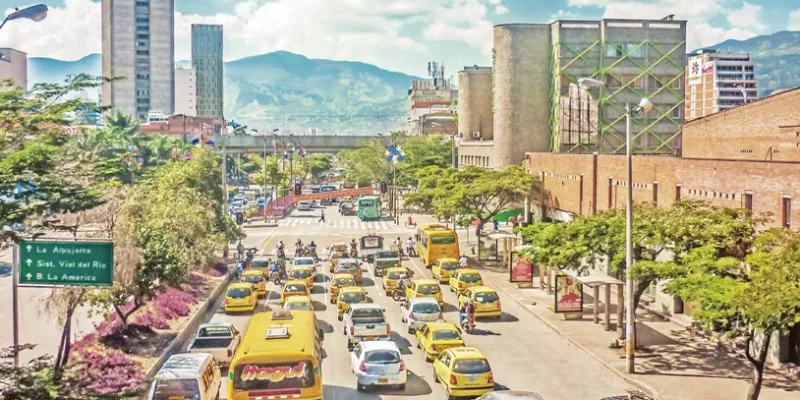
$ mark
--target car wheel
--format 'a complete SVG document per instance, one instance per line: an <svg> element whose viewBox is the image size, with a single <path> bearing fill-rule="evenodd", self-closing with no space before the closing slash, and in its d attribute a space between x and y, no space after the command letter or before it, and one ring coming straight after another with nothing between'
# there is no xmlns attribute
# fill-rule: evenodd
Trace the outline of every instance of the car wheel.
<svg viewBox="0 0 800 400"><path fill-rule="evenodd" d="M422 349L421 345L419 341L418 340L416 346L418 349Z"/></svg>
<svg viewBox="0 0 800 400"><path fill-rule="evenodd" d="M403 391L405 390L405 386L407 386L405 384L402 384L398 385L398 390Z"/></svg>
<svg viewBox="0 0 800 400"><path fill-rule="evenodd" d="M343 327L343 332L342 330L343 335L347 335L347 332L346 327Z"/></svg>
<svg viewBox="0 0 800 400"><path fill-rule="evenodd" d="M426 362L433 362L434 358L434 357L429 356L426 352L425 354L425 358Z"/></svg>
<svg viewBox="0 0 800 400"><path fill-rule="evenodd" d="M433 380L435 383L439 383L440 382L438 376L437 377L435 370L433 373Z"/></svg>
<svg viewBox="0 0 800 400"><path fill-rule="evenodd" d="M409 334L414 334L414 330L413 328L409 326L407 330Z"/></svg>
<svg viewBox="0 0 800 400"><path fill-rule="evenodd" d="M360 384L357 384L357 391L359 392L363 392L364 390L364 386Z"/></svg>
<svg viewBox="0 0 800 400"><path fill-rule="evenodd" d="M341 316L337 316L338 321L343 321L343 317Z"/></svg>
<svg viewBox="0 0 800 400"><path fill-rule="evenodd" d="M456 397L452 395L451 394L449 390L446 391L446 396L448 400L457 400L457 397Z"/></svg>

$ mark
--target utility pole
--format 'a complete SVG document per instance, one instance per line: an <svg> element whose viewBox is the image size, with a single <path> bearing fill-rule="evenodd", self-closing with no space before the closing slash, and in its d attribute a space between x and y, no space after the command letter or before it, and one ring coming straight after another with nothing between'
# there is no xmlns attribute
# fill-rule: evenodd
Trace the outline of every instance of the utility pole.
<svg viewBox="0 0 800 400"><path fill-rule="evenodd" d="M266 209L267 203L266 204L267 182L267 136L263 136L264 141L263 174L263 189L262 194L264 197L264 209L266 214ZM267 218L265 214L264 217Z"/></svg>
<svg viewBox="0 0 800 400"><path fill-rule="evenodd" d="M397 162L396 157L392 160L393 172L393 201L394 217L393 217L395 224L399 224L398 217L398 210L399 204L398 193L396 183L396 178ZM392 142L394 147L396 148L396 134L392 132Z"/></svg>
<svg viewBox="0 0 800 400"><path fill-rule="evenodd" d="M222 152L223 166L222 171L223 193L223 202L227 207L228 201L228 196L227 173L227 162L226 143L226 139L225 135L223 131L221 131L222 147ZM225 129L225 127L222 128Z"/></svg>

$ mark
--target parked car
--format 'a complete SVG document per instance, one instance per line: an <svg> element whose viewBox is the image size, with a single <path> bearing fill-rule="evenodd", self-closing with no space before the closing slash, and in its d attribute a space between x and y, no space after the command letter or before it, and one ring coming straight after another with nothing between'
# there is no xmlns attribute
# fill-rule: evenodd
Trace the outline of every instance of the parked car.
<svg viewBox="0 0 800 400"><path fill-rule="evenodd" d="M375 340L391 340L391 334L390 326L385 320L383 308L376 304L352 304L349 309L345 312L343 317L344 325L343 332L347 337L347 346L349 350L358 343L362 341Z"/></svg>
<svg viewBox="0 0 800 400"><path fill-rule="evenodd" d="M400 390L404 390L407 379L407 371L397 344L392 341L364 341L355 346L351 352L351 369L356 374L358 391L364 391L367 387L386 386L395 386Z"/></svg>
<svg viewBox="0 0 800 400"><path fill-rule="evenodd" d="M225 366L229 365L233 357L241 342L241 334L231 323L207 323L200 326L188 348L188 353L210 353L219 365Z"/></svg>

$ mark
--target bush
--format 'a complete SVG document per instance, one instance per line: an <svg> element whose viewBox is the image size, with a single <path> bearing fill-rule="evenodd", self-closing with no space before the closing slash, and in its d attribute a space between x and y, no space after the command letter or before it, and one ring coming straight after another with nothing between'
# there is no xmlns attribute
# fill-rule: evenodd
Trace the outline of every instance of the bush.
<svg viewBox="0 0 800 400"><path fill-rule="evenodd" d="M88 383L84 390L89 392L85 394L95 395L118 394L137 390L145 376L144 372L140 370L141 366L129 356L117 350L104 348L99 346L87 347L77 352L78 356L75 372L79 381Z"/></svg>
<svg viewBox="0 0 800 400"><path fill-rule="evenodd" d="M174 319L183 316L188 316L190 312L190 304L197 302L194 296L190 294L174 288L169 288L165 291L158 294L153 301L153 305L156 311L162 315L167 319Z"/></svg>
<svg viewBox="0 0 800 400"><path fill-rule="evenodd" d="M222 263L215 263L208 272L211 276L215 277L219 277L223 276L228 273L228 268L226 264Z"/></svg>
<svg viewBox="0 0 800 400"><path fill-rule="evenodd" d="M163 315L159 313L152 310L148 310L147 312L141 313L137 315L134 321L134 324L155 329L169 329L170 327L168 322Z"/></svg>

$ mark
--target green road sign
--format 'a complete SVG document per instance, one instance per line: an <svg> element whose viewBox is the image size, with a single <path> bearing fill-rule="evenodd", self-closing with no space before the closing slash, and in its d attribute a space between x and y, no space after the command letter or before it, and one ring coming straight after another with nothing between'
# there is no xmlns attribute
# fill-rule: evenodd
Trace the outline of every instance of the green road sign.
<svg viewBox="0 0 800 400"><path fill-rule="evenodd" d="M113 254L114 246L112 242L50 241L22 241L19 245L19 284L24 285L83 286L110 286L113 282Z"/></svg>

